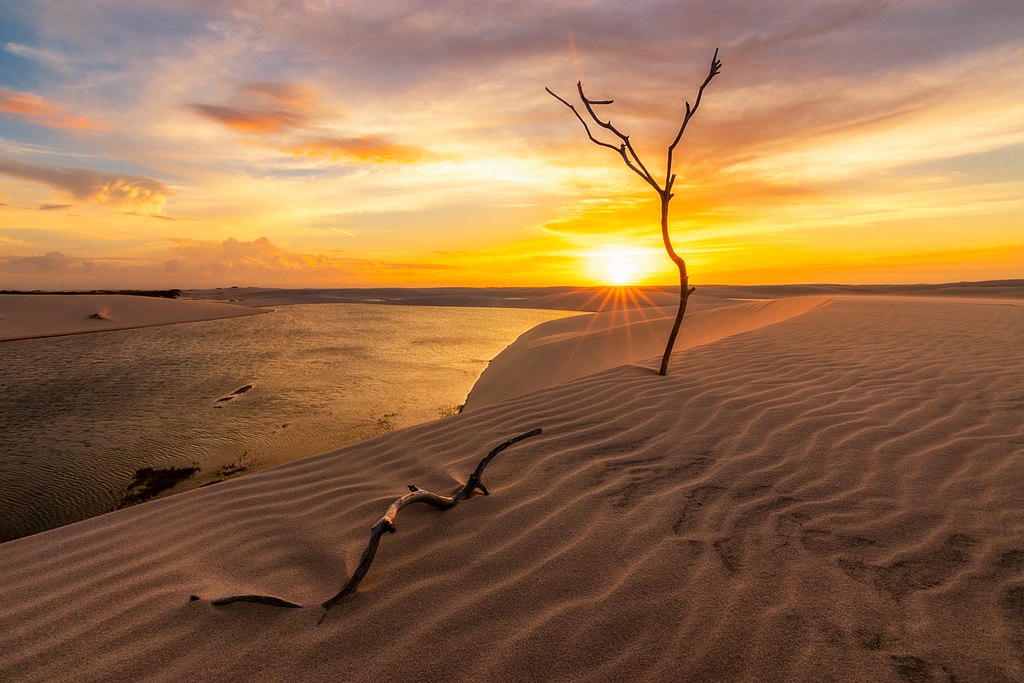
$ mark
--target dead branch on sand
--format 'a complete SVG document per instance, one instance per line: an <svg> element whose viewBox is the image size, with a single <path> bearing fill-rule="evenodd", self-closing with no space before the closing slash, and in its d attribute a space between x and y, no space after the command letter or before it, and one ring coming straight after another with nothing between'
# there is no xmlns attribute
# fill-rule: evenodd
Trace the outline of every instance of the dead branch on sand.
<svg viewBox="0 0 1024 683"><path fill-rule="evenodd" d="M714 77L719 74L722 65L716 48L712 58L708 74L700 85L693 105L686 101L682 122L674 139L667 149L666 171L664 185L660 184L644 164L631 143L630 136L620 131L610 120L602 120L593 107L613 104L613 100L596 100L586 97L581 81L577 82L578 95L592 121L618 138L618 145L603 141L595 136L587 122L574 105L548 88L544 90L572 111L582 125L589 140L598 146L608 148L619 154L627 167L650 185L659 196L661 208L661 230L664 246L670 258L678 268L680 279L679 304L673 326L667 341L659 372L663 376L667 374L670 357L686 310L688 300L695 290L689 283L686 262L674 249L669 230L669 203L674 196L673 189L677 176L673 171L674 153L691 119L696 113L701 103L704 92Z"/></svg>
<svg viewBox="0 0 1024 683"><path fill-rule="evenodd" d="M321 604L324 610L319 623L325 618L328 610L349 594L353 593L368 571L374 559L379 542L384 533L394 534L397 529L395 519L402 508L415 503L424 503L440 509L450 509L460 501L469 498L477 488L485 495L490 494L482 482L482 474L487 465L501 452L517 442L542 433L542 428L536 428L504 441L489 452L480 462L465 484L451 496L440 495L409 485L410 492L395 500L371 529L371 533L356 570L339 592ZM247 594L238 594L212 600L210 604L219 606L237 602L250 602L281 607L298 608L303 606L274 596Z"/></svg>

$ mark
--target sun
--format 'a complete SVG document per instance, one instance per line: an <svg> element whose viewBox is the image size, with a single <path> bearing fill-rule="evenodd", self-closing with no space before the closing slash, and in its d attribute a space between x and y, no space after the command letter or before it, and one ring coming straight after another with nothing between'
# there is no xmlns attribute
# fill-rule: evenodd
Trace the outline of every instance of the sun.
<svg viewBox="0 0 1024 683"><path fill-rule="evenodd" d="M635 281L637 270L637 264L628 254L622 253L615 253L608 256L605 266L609 283L618 286L630 285Z"/></svg>
<svg viewBox="0 0 1024 683"><path fill-rule="evenodd" d="M615 286L626 286L633 285L641 275L642 269L638 255L633 249L608 247L591 253L589 258L592 277L604 284Z"/></svg>

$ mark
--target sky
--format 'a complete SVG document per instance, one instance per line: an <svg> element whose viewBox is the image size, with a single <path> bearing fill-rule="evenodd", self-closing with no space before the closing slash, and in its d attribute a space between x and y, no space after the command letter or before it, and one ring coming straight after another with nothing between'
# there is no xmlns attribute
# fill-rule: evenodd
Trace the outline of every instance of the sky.
<svg viewBox="0 0 1024 683"><path fill-rule="evenodd" d="M662 0L540 2L260 0L0 0L0 289L431 286L520 286L678 283L678 276L661 243L659 197L610 150L591 144L578 120L545 87L572 102L580 80L592 99L614 99L597 110L626 134L656 178L664 178L667 149L718 48L722 72L712 80L675 153L671 235L696 284L952 282L1024 277L1024 4L1018 0Z"/></svg>

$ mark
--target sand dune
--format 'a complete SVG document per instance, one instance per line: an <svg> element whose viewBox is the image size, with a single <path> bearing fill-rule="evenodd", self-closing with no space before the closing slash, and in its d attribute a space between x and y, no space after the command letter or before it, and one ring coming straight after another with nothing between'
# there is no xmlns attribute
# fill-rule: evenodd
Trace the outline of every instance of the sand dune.
<svg viewBox="0 0 1024 683"><path fill-rule="evenodd" d="M267 312L266 310L214 302L178 300L144 296L110 295L20 295L0 294L0 341L124 329L250 315Z"/></svg>
<svg viewBox="0 0 1024 683"><path fill-rule="evenodd" d="M657 370L676 312L676 307L612 310L589 316L578 316L543 323L524 334L494 359L475 385L466 402L466 408L472 408L551 386L620 365L639 364ZM796 297L771 301L755 302L705 310L690 314L676 341L674 353L785 320L811 310L827 302L824 297Z"/></svg>
<svg viewBox="0 0 1024 683"><path fill-rule="evenodd" d="M717 323L736 332L725 337L707 327L705 341L675 355L670 377L656 377L650 358L601 370L599 365L647 335L650 322L596 321L591 329L545 325L514 352L546 361L577 344L576 365L596 362L590 374L506 400L484 399L465 413L259 473L0 545L0 680L471 680L1024 681L1024 464L1024 304L817 298L723 310ZM492 496L475 496L447 513L420 506L404 510L360 590L333 609L319 627L320 609L287 610L244 604L215 608L207 600L232 592L270 593L313 606L336 592L356 564L370 526L409 482L440 492L452 491L492 445L537 425L545 432L506 451L484 475ZM496 385L517 367L495 364Z"/></svg>

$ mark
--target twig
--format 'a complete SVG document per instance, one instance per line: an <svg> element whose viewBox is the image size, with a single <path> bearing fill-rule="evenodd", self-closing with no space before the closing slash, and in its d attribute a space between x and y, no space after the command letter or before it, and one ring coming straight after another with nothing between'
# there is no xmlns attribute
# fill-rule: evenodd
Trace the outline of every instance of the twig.
<svg viewBox="0 0 1024 683"><path fill-rule="evenodd" d="M671 193L671 187L674 183L675 177L672 173L673 155L675 149L683 135L690 120L696 112L701 102L704 91L714 77L720 73L722 63L717 57L719 49L716 48L711 61L711 65L707 76L700 86L692 108L689 103L685 101L685 113L678 132L672 143L668 146L666 182L666 193Z"/></svg>
<svg viewBox="0 0 1024 683"><path fill-rule="evenodd" d="M622 134L609 123L605 123L598 118L592 109L592 105L598 104L602 105L611 104L613 100L597 101L589 100L583 95L582 86L579 82L578 87L581 99L586 107L588 112L597 124L610 130L623 140L623 144L617 146L601 141L593 135L586 121L573 105L546 87L545 90L571 110L582 124L589 139L599 146L611 149L619 154L628 168L637 174L649 184L660 194L662 190L644 166L630 144L628 136ZM630 154L635 159L639 167L631 161Z"/></svg>

